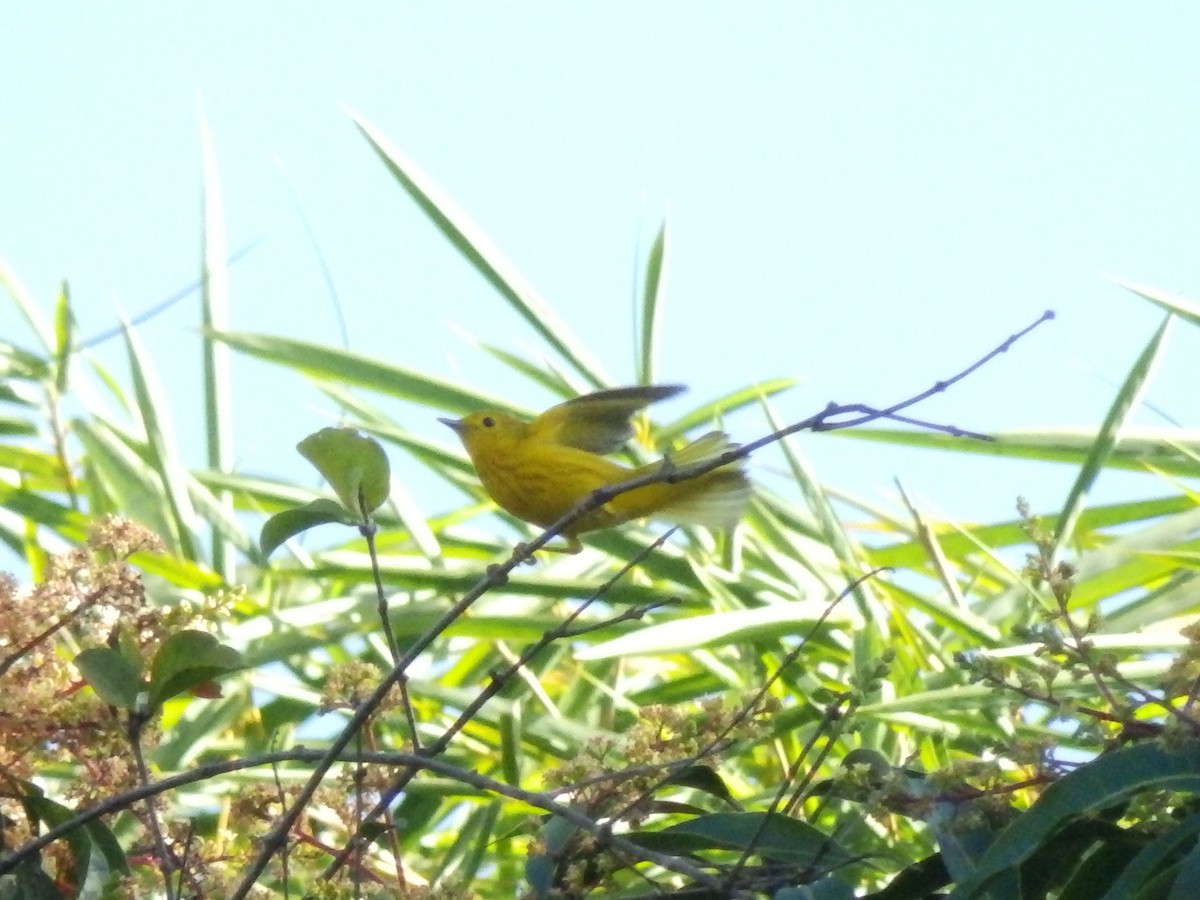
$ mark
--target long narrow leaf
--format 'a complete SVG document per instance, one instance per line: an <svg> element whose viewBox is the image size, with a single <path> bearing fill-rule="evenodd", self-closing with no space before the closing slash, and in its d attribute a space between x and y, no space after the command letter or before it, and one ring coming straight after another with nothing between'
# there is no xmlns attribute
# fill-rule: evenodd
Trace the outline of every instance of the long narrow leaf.
<svg viewBox="0 0 1200 900"><path fill-rule="evenodd" d="M434 224L472 265L553 348L593 385L600 388L609 382L600 365L510 261L506 259L479 227L430 177L393 145L373 125L357 115L351 114L352 119L397 180Z"/></svg>
<svg viewBox="0 0 1200 900"><path fill-rule="evenodd" d="M740 409L758 405L765 399L773 396L795 385L795 380L788 378L782 378L756 384L750 387L736 390L698 407L661 429L660 434L662 439L669 440L682 435L695 428L704 427L712 427L714 422Z"/></svg>
<svg viewBox="0 0 1200 900"><path fill-rule="evenodd" d="M1034 431L1014 431L993 433L990 442L918 431L853 428L829 432L841 439L867 440L916 448L925 448L1036 461L1049 461L1080 465L1086 461L1097 438L1097 430L1088 428L1051 428ZM1200 430L1130 426L1123 431L1104 464L1108 467L1143 472L1151 469L1166 474L1189 477L1200 477L1200 466L1195 459L1200 450Z"/></svg>
<svg viewBox="0 0 1200 900"><path fill-rule="evenodd" d="M1103 528L1131 525L1194 509L1195 502L1184 496L1172 496L1092 507L1082 510L1076 524L1076 531L1091 533ZM952 560L961 561L966 555L978 550L981 545L994 549L1027 544L1029 539L1020 519L963 529L942 530L950 526L939 526L937 536L941 548ZM885 547L868 549L866 553L874 566L916 568L925 559L926 551L919 541L911 540ZM1047 525L1053 527L1055 520L1050 516Z"/></svg>
<svg viewBox="0 0 1200 900"><path fill-rule="evenodd" d="M1032 807L1003 830L981 860L973 876L960 884L950 895L951 900L964 900L979 896L990 881L1028 858L1070 819L1113 805L1136 792L1175 789L1194 791L1200 786L1200 754L1193 743L1173 751L1157 744L1142 744L1120 749L1083 766L1049 787Z"/></svg>
<svg viewBox="0 0 1200 900"><path fill-rule="evenodd" d="M146 434L146 445L150 453L149 462L156 472L164 489L163 498L175 522L174 532L179 542L179 554L190 559L196 558L192 529L196 519L187 488L187 473L175 441L175 433L170 414L170 406L149 355L134 330L126 325L124 332L136 400Z"/></svg>
<svg viewBox="0 0 1200 900"><path fill-rule="evenodd" d="M1167 312L1175 315L1193 325L1200 325L1200 304L1187 300L1152 287L1118 279L1113 279L1114 283L1138 295L1156 305Z"/></svg>
<svg viewBox="0 0 1200 900"><path fill-rule="evenodd" d="M1122 428L1136 407L1141 396L1149 382L1160 358L1173 317L1169 313L1135 363L1113 402L1065 502L1056 527L1054 555L1058 555L1074 533L1076 521L1095 480L1112 452Z"/></svg>
<svg viewBox="0 0 1200 900"><path fill-rule="evenodd" d="M520 410L503 400L451 384L384 361L328 346L259 334L231 332L214 332L212 337L240 351L264 360L284 366L318 380L367 388L387 395L417 402L434 409L464 414L483 408L493 409L520 414Z"/></svg>
<svg viewBox="0 0 1200 900"><path fill-rule="evenodd" d="M665 292L667 236L667 226L664 221L656 237L647 260L644 286L641 302L641 313L638 370L638 383L649 384L654 382L657 367L658 315Z"/></svg>
<svg viewBox="0 0 1200 900"><path fill-rule="evenodd" d="M74 315L71 307L69 285L64 281L61 286L55 309L55 389L60 396L67 390L70 361L73 351L75 323Z"/></svg>
<svg viewBox="0 0 1200 900"><path fill-rule="evenodd" d="M176 529L179 521L170 513L158 473L136 453L107 426L100 422L79 421L75 425L75 432L85 449L87 465L91 475L99 480L98 487L121 514L141 523L156 533L173 552L179 554L182 544Z"/></svg>
<svg viewBox="0 0 1200 900"><path fill-rule="evenodd" d="M53 355L55 344L55 330L53 325L45 316L32 296L4 258L0 257L0 286L3 286L18 308L20 312L34 332L47 356Z"/></svg>
<svg viewBox="0 0 1200 900"><path fill-rule="evenodd" d="M232 393L229 347L213 340L212 333L228 328L229 292L227 250L222 192L214 145L206 121L202 118L200 123L204 165L204 206L202 284L202 346L207 467L217 472L229 468L233 444ZM228 532L214 522L211 535L213 568L232 582L234 558L228 543ZM217 507L212 509L210 519L232 517L231 499L219 491L212 497Z"/></svg>

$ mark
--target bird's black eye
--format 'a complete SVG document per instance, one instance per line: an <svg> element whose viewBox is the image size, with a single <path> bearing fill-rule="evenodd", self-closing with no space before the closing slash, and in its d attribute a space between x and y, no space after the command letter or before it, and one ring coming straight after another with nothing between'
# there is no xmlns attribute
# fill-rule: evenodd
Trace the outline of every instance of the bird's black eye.
<svg viewBox="0 0 1200 900"><path fill-rule="evenodd" d="M487 416L482 419L482 425L486 428L490 428L495 425L495 421L491 416Z"/></svg>

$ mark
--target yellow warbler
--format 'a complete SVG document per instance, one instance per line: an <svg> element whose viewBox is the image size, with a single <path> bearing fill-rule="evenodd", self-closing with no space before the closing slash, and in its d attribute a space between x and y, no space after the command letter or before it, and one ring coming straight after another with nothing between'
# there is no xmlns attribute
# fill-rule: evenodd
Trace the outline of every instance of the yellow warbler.
<svg viewBox="0 0 1200 900"><path fill-rule="evenodd" d="M631 417L648 404L679 394L683 386L667 385L611 389L581 396L555 406L528 422L497 411L479 411L458 419L439 419L458 434L488 494L505 510L523 520L547 528L595 490L658 470L661 462L631 469L605 458L634 435ZM626 492L570 524L562 534L568 539L567 553L581 550L578 534L618 525L629 520L650 517L676 523L723 527L735 526L752 492L740 460L687 481L655 483ZM732 446L724 434L712 431L668 457L675 467L684 467L718 455Z"/></svg>

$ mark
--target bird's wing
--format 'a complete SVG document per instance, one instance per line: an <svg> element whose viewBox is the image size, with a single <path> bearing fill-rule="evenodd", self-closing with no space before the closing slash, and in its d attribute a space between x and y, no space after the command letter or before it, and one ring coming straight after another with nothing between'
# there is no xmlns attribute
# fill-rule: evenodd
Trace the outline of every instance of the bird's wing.
<svg viewBox="0 0 1200 900"><path fill-rule="evenodd" d="M530 439L559 444L599 454L612 453L634 435L630 419L640 410L650 404L676 395L686 389L681 385L652 385L605 390L574 398L551 408L537 417L530 425Z"/></svg>

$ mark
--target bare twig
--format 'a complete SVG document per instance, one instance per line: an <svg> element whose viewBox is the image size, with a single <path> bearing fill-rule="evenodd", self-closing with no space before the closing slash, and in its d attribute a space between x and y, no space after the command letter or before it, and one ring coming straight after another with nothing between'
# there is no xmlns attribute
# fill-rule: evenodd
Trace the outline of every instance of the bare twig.
<svg viewBox="0 0 1200 900"><path fill-rule="evenodd" d="M175 867L173 858L167 846L158 818L153 799L148 797L146 804L147 827L151 833L158 859L158 865L163 878L165 894L168 900L174 900L176 894L172 880L172 873ZM150 777L141 746L141 731L146 719L139 712L132 712L129 717L128 735L140 782L144 785L150 784Z"/></svg>
<svg viewBox="0 0 1200 900"><path fill-rule="evenodd" d="M360 763L421 769L452 779L484 791L515 800L556 815L587 832L607 841L609 845L634 858L642 859L692 879L699 884L716 887L716 880L687 860L639 847L619 836L608 834L604 827L574 807L556 802L544 794L526 791L509 784L491 779L476 772L413 753L390 752L349 755L330 761L326 751L298 748L201 766L193 770L140 786L105 800L65 821L10 853L0 857L0 875L11 872L50 844L104 816L127 808L136 803L184 786L240 770L285 762L296 762L331 766L333 762Z"/></svg>
<svg viewBox="0 0 1200 900"><path fill-rule="evenodd" d="M548 645L577 632L568 627L594 602L600 598L650 553L664 543L676 529L672 528L641 551L566 617L560 625L543 634L539 639L524 650L520 656L501 672L493 674L489 683L464 709L456 719L434 743L418 750L419 755L431 757L441 754L448 746L450 742L474 717L477 712L520 670ZM414 768L402 772L383 794L367 816L365 822L370 822L385 812L417 773L418 769ZM345 864L353 849L361 840L361 825L358 831L324 871L323 878L329 878ZM602 623L598 628L641 615L660 603L636 608Z"/></svg>
<svg viewBox="0 0 1200 900"><path fill-rule="evenodd" d="M796 647L788 653L759 689L708 744L691 756L676 763L664 774L618 811L610 816L617 821L642 804L681 770L708 756L724 744L729 734L752 716L774 684L805 650L809 642L833 611L841 600L852 593L858 586L886 569L877 569L869 572L854 581L828 603L825 609Z"/></svg>
<svg viewBox="0 0 1200 900"><path fill-rule="evenodd" d="M392 686L405 678L407 669L433 641L486 592L505 582L513 569L580 518L624 493L653 483L685 481L746 457L755 451L800 431L827 431L853 427L881 419L900 419L899 413L936 394L944 391L1011 347L1015 342L1055 315L1048 310L1034 323L1010 337L966 368L945 381L939 381L923 392L880 410L860 404L842 405L831 403L822 412L757 440L694 465L677 468L667 458L661 466L640 476L595 491L529 543L523 544L504 563L489 568L485 576L441 617L426 633L419 637L373 692L357 709L332 744L289 810L285 811L263 839L259 852L247 868L231 899L243 900L265 868L270 858L281 847L288 832L312 798L333 762L346 748L354 735L371 716ZM951 427L928 424L932 429L984 439L984 435L967 432Z"/></svg>

